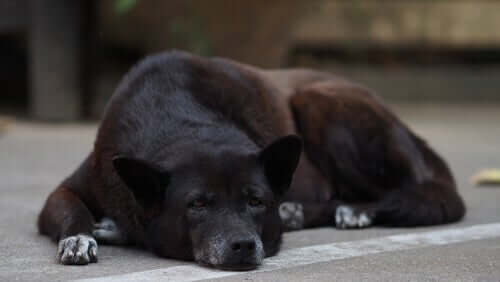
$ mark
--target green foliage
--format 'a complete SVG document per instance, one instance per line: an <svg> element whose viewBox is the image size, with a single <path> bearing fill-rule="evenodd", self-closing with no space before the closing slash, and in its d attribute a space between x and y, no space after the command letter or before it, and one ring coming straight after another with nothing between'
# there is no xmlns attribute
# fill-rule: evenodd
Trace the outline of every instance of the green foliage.
<svg viewBox="0 0 500 282"><path fill-rule="evenodd" d="M170 20L168 32L169 36L176 44L174 45L181 46L191 52L201 55L208 56L212 54L212 45L209 38L206 35L204 31L203 26L199 20L195 16L190 18L174 19ZM114 10L117 15L122 15L128 12L136 6L139 0L114 0Z"/></svg>
<svg viewBox="0 0 500 282"><path fill-rule="evenodd" d="M118 14L122 14L126 13L130 10L137 4L138 0L115 0L115 3L114 8L116 13Z"/></svg>
<svg viewBox="0 0 500 282"><path fill-rule="evenodd" d="M192 19L190 20L183 19L185 20L178 20L174 21L170 24L170 28L169 33L172 40L177 42L184 46L188 50L194 53L201 55L207 56L211 55L212 51L212 47L210 41L207 37L203 31L202 25L197 21Z"/></svg>

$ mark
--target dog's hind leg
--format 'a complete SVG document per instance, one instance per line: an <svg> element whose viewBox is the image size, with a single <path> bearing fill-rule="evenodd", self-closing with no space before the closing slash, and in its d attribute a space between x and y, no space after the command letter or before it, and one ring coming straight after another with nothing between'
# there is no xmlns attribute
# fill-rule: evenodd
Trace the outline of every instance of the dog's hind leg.
<svg viewBox="0 0 500 282"><path fill-rule="evenodd" d="M347 204L339 205L336 210L336 228L343 229L365 227L366 225L361 226L361 222L367 222L371 224L394 227L407 227L432 225L450 223L460 220L465 215L465 207L462 200L451 183L434 179L429 179L420 184L408 184L386 194L384 198L371 204Z"/></svg>
<svg viewBox="0 0 500 282"><path fill-rule="evenodd" d="M452 186L445 182L444 183L436 180L430 180L413 187L404 187L404 188L389 194L376 205L374 221L378 225L400 227L421 226L450 223L460 220L465 215L465 207L461 198Z"/></svg>
<svg viewBox="0 0 500 282"><path fill-rule="evenodd" d="M327 82L321 82L301 89L291 99L291 105L298 130L304 139L305 151L315 166L330 182L333 192L333 198L346 204L336 207L335 216L336 226L340 228L364 227L370 224L379 224L393 226L412 226L438 224L456 221L462 218L465 212L465 206L457 192L452 175L444 162L424 141L414 134L396 117L384 107L376 97L367 90L360 87L349 85L339 85Z"/></svg>

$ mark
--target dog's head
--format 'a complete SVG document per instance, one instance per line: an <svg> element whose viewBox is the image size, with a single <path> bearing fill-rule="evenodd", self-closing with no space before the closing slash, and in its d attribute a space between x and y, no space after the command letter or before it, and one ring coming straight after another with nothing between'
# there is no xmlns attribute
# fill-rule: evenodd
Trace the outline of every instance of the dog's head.
<svg viewBox="0 0 500 282"><path fill-rule="evenodd" d="M258 266L264 257L277 253L281 239L281 222L278 210L280 198L289 187L301 154L302 146L299 137L291 135L279 139L256 153L243 153L231 151L220 152L215 155L205 154L197 154L191 157L189 162L179 164L168 170L141 160L118 156L113 161L114 166L119 175L132 192L146 219L144 225L148 243L157 254L171 258L188 259L195 259L198 263L223 269L240 270L252 269Z"/></svg>

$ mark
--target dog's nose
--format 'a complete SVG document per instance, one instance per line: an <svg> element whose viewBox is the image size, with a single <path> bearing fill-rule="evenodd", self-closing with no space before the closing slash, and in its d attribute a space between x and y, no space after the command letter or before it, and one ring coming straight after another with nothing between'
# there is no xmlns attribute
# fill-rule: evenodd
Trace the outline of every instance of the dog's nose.
<svg viewBox="0 0 500 282"><path fill-rule="evenodd" d="M238 271L243 270L249 270L254 269L261 264L264 254L263 248L260 239L256 236L249 236L242 235L238 236L234 236L232 240L228 240L224 245L224 249L222 261L220 264L216 265L217 268L229 270L234 270Z"/></svg>
<svg viewBox="0 0 500 282"><path fill-rule="evenodd" d="M256 245L254 240L240 240L233 242L231 245L233 252L244 253L252 253L255 251Z"/></svg>

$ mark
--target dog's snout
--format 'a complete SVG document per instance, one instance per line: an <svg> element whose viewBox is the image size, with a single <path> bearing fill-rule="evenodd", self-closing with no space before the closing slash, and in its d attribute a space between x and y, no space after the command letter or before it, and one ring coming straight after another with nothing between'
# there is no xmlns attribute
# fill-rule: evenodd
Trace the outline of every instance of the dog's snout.
<svg viewBox="0 0 500 282"><path fill-rule="evenodd" d="M221 269L234 270L248 270L256 268L261 262L264 256L262 244L259 238L255 236L243 236L239 235L241 236L236 236L231 240L226 241L224 254L221 262L215 265L217 267Z"/></svg>
<svg viewBox="0 0 500 282"><path fill-rule="evenodd" d="M240 240L236 241L231 244L231 249L235 252L251 252L255 251L256 245L255 240L249 239L247 240Z"/></svg>

